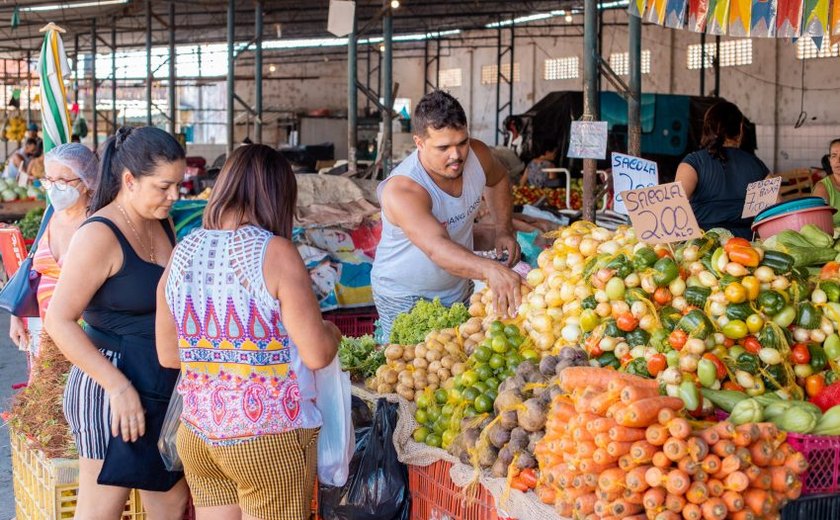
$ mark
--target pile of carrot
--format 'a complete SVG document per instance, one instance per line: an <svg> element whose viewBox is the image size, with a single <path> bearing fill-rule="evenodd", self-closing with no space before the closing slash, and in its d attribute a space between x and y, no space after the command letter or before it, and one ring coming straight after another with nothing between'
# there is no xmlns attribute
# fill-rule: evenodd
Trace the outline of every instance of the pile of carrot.
<svg viewBox="0 0 840 520"><path fill-rule="evenodd" d="M561 375L561 387L568 393L554 397L546 425L546 434L534 450L541 471L536 491L543 503L553 504L561 516L583 519L722 520L729 518L739 520L776 518L786 502L799 497L802 485L799 475L808 467L804 456L785 443L785 434L770 423L735 425L724 421L704 429L693 429L691 423L680 415L682 400L659 395L655 381L596 367L569 367Z"/></svg>

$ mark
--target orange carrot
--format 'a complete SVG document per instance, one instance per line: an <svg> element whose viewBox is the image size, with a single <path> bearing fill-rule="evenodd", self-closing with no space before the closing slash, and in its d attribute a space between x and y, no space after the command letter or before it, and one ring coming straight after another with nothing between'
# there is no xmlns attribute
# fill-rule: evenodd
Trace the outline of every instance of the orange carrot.
<svg viewBox="0 0 840 520"><path fill-rule="evenodd" d="M730 455L734 454L736 449L736 445L732 441L728 440L721 440L712 446L712 452L722 458Z"/></svg>
<svg viewBox="0 0 840 520"><path fill-rule="evenodd" d="M702 470L703 469L698 469L694 475L692 476L695 481L703 482L707 482L710 478L709 474Z"/></svg>
<svg viewBox="0 0 840 520"><path fill-rule="evenodd" d="M556 502L557 498L557 494L555 490L552 486L538 486L535 490L538 498L542 503L552 505Z"/></svg>
<svg viewBox="0 0 840 520"><path fill-rule="evenodd" d="M699 463L709 454L709 446L701 437L692 437L687 440L687 451L692 460Z"/></svg>
<svg viewBox="0 0 840 520"><path fill-rule="evenodd" d="M607 410L605 414L606 417L614 420L617 415L625 409L628 405L620 401L618 401L610 406Z"/></svg>
<svg viewBox="0 0 840 520"><path fill-rule="evenodd" d="M751 445L749 449L751 460L756 466L768 466L773 456L773 449L771 443L765 440L758 440Z"/></svg>
<svg viewBox="0 0 840 520"><path fill-rule="evenodd" d="M727 421L723 421L725 422L720 422L713 426L713 427L717 432L721 439L725 439L728 440L733 438L735 431L735 426L731 423Z"/></svg>
<svg viewBox="0 0 840 520"><path fill-rule="evenodd" d="M728 455L722 459L721 464L721 468L717 474L718 478L725 477L731 473L737 471L741 469L741 460L735 455Z"/></svg>
<svg viewBox="0 0 840 520"><path fill-rule="evenodd" d="M697 504L701 504L709 498L709 490L707 484L696 481L691 483L691 484L685 495L686 499L691 503Z"/></svg>
<svg viewBox="0 0 840 520"><path fill-rule="evenodd" d="M591 457L597 447L594 442L590 441L585 441L577 444L577 453L580 457L587 458Z"/></svg>
<svg viewBox="0 0 840 520"><path fill-rule="evenodd" d="M664 408L668 408L677 411L685 407L683 402L680 398L665 396L645 398L631 404L625 409L625 413L620 418L616 418L616 422L623 426L638 427L646 427L658 420L659 411Z"/></svg>
<svg viewBox="0 0 840 520"><path fill-rule="evenodd" d="M745 505L756 515L762 518L769 513L771 504L769 500L769 496L767 492L763 490L754 488L751 488L745 491L744 496Z"/></svg>
<svg viewBox="0 0 840 520"><path fill-rule="evenodd" d="M645 436L646 440L651 444L657 446L662 446L669 437L669 433L667 427L659 424L652 424L646 429Z"/></svg>
<svg viewBox="0 0 840 520"><path fill-rule="evenodd" d="M722 496L725 490L723 483L717 479L709 479L707 483L708 487L710 496L717 497Z"/></svg>
<svg viewBox="0 0 840 520"><path fill-rule="evenodd" d="M612 468L604 471L599 475L598 482L598 487L603 491L608 493L612 491L618 491L622 490L624 483L624 471L619 468Z"/></svg>
<svg viewBox="0 0 840 520"><path fill-rule="evenodd" d="M746 508L739 511L731 514L730 517L733 520L756 520L756 516L751 509Z"/></svg>
<svg viewBox="0 0 840 520"><path fill-rule="evenodd" d="M595 502L592 516L595 518L602 519L608 514L609 506L609 502L603 499L600 499Z"/></svg>
<svg viewBox="0 0 840 520"><path fill-rule="evenodd" d="M679 520L682 518L680 514L671 510L665 510L655 514L654 520Z"/></svg>
<svg viewBox="0 0 840 520"><path fill-rule="evenodd" d="M722 499L714 497L703 503L701 507L703 514L703 520L723 520L727 517L728 510L726 505Z"/></svg>
<svg viewBox="0 0 840 520"><path fill-rule="evenodd" d="M700 464L694 461L687 457L681 458L678 463L678 468L683 471L692 476L696 474L700 469Z"/></svg>
<svg viewBox="0 0 840 520"><path fill-rule="evenodd" d="M720 436L717 430L713 428L708 428L699 432L698 431L698 436L711 446L715 444L720 440Z"/></svg>
<svg viewBox="0 0 840 520"><path fill-rule="evenodd" d="M646 481L645 477L647 472L652 466L639 466L627 472L625 479L627 489L633 492L644 492L649 486Z"/></svg>
<svg viewBox="0 0 840 520"><path fill-rule="evenodd" d="M770 463L771 466L782 466L785 464L786 456L785 452L781 450L774 450Z"/></svg>
<svg viewBox="0 0 840 520"><path fill-rule="evenodd" d="M745 447L737 447L735 454L741 461L742 467L745 467L752 464L752 457L749 449Z"/></svg>
<svg viewBox="0 0 840 520"><path fill-rule="evenodd" d="M699 505L688 503L685 507L682 512L682 517L686 520L702 520L702 514L701 509Z"/></svg>
<svg viewBox="0 0 840 520"><path fill-rule="evenodd" d="M665 478L665 474L662 469L655 466L651 466L646 470L645 475L645 480L648 485L653 488L656 487L660 487L664 484Z"/></svg>
<svg viewBox="0 0 840 520"><path fill-rule="evenodd" d="M559 516L568 518L573 516L573 504L562 500L557 500L555 503L555 510Z"/></svg>
<svg viewBox="0 0 840 520"><path fill-rule="evenodd" d="M606 449L611 441L609 437L609 432L602 432L595 434L594 439L594 443L598 448L602 448Z"/></svg>
<svg viewBox="0 0 840 520"><path fill-rule="evenodd" d="M583 472L590 473L599 473L609 468L611 466L596 463L591 459L581 459L578 463L578 469Z"/></svg>
<svg viewBox="0 0 840 520"><path fill-rule="evenodd" d="M609 431L610 440L624 442L634 442L645 438L645 430L638 428L618 426Z"/></svg>
<svg viewBox="0 0 840 520"><path fill-rule="evenodd" d="M772 487L772 479L771 475L769 471L765 469L761 469L760 471L756 472L754 478L750 477L751 488L762 490L770 490Z"/></svg>
<svg viewBox="0 0 840 520"><path fill-rule="evenodd" d="M594 494L587 494L576 498L574 502L574 508L577 513L584 515L594 512L595 506L596 498Z"/></svg>
<svg viewBox="0 0 840 520"><path fill-rule="evenodd" d="M689 489L690 483L690 478L686 473L678 469L673 469L667 474L665 482L665 487L669 494L678 495L682 495Z"/></svg>
<svg viewBox="0 0 840 520"><path fill-rule="evenodd" d="M671 465L671 461L663 452L659 451L659 452L655 453L651 460L654 465L661 468L667 468Z"/></svg>
<svg viewBox="0 0 840 520"><path fill-rule="evenodd" d="M620 519L621 520L648 520L648 518L646 514L639 513L639 514L627 516Z"/></svg>
<svg viewBox="0 0 840 520"><path fill-rule="evenodd" d="M623 518L626 516L634 515L638 513L643 509L641 505L628 502L627 500L619 499L611 503L608 511L618 518Z"/></svg>
<svg viewBox="0 0 840 520"><path fill-rule="evenodd" d="M625 471L629 471L638 466L638 465L632 458L629 453L620 456L618 460L618 464L619 468Z"/></svg>
<svg viewBox="0 0 840 520"><path fill-rule="evenodd" d="M676 411L675 411L670 408L663 408L659 413L657 417L657 421L660 425L667 426L670 422L672 420L677 417Z"/></svg>
<svg viewBox="0 0 840 520"><path fill-rule="evenodd" d="M723 482L726 489L741 493L749 487L750 482L748 476L744 472L738 471L734 471L726 476Z"/></svg>
<svg viewBox="0 0 840 520"><path fill-rule="evenodd" d="M659 392L658 388L652 388L648 387L646 388L635 386L625 386L620 392L620 400L625 403L630 404L646 398L659 396Z"/></svg>
<svg viewBox="0 0 840 520"><path fill-rule="evenodd" d="M643 502L643 492L634 492L629 489L625 491L623 499L631 504L635 504L641 506Z"/></svg>
<svg viewBox="0 0 840 520"><path fill-rule="evenodd" d="M671 437L667 440L662 449L666 456L672 461L676 462L686 457L687 453L687 447L686 442L681 439Z"/></svg>
<svg viewBox="0 0 840 520"><path fill-rule="evenodd" d="M800 497L802 490L802 485L803 485L801 480L797 480L788 490L785 497L789 500L796 500Z"/></svg>
<svg viewBox="0 0 840 520"><path fill-rule="evenodd" d="M645 440L641 440L632 444L630 451L630 454L634 462L642 464L650 462L657 451L657 447Z"/></svg>
<svg viewBox="0 0 840 520"><path fill-rule="evenodd" d="M771 480L771 488L777 492L786 492L791 485L797 480L796 476L792 471L782 465L781 467L773 467L769 469Z"/></svg>
<svg viewBox="0 0 840 520"><path fill-rule="evenodd" d="M591 431L594 433L608 432L613 427L617 426L614 420L610 418L604 417L599 417L590 423L588 423L592 425Z"/></svg>
<svg viewBox="0 0 840 520"><path fill-rule="evenodd" d="M644 493L643 500L643 506L648 510L656 510L663 506L665 502L666 492L664 488L660 486L650 488Z"/></svg>
<svg viewBox="0 0 840 520"><path fill-rule="evenodd" d="M592 399L589 404L589 411L598 415L602 415L606 413L607 409L615 403L620 401L618 395L607 392L599 395Z"/></svg>
<svg viewBox="0 0 840 520"><path fill-rule="evenodd" d="M748 423L737 426L733 438L737 445L742 446L747 446L759 438L760 430L755 423Z"/></svg>
<svg viewBox="0 0 840 520"><path fill-rule="evenodd" d="M687 502L686 501L682 494L672 494L670 493L666 495L665 506L666 509L675 513L680 513L684 508Z"/></svg>
<svg viewBox="0 0 840 520"><path fill-rule="evenodd" d="M577 442L594 440L594 437L584 428L578 428L573 431L572 438Z"/></svg>
<svg viewBox="0 0 840 520"><path fill-rule="evenodd" d="M597 488L597 484L598 474L592 473L583 473L583 479L586 486L593 489Z"/></svg>
<svg viewBox="0 0 840 520"><path fill-rule="evenodd" d="M717 473L720 469L721 460L717 455L713 454L708 454L701 462L701 469L709 474L713 474Z"/></svg>
<svg viewBox="0 0 840 520"><path fill-rule="evenodd" d="M772 423L764 422L766 423L757 423L756 426L758 429L759 434L759 438L765 440L769 441L773 441L777 439L779 435L779 431L776 425Z"/></svg>
<svg viewBox="0 0 840 520"><path fill-rule="evenodd" d="M593 454L592 459L596 464L606 465L615 463L618 459L618 457L611 456L606 449L602 448L597 448Z"/></svg>
<svg viewBox="0 0 840 520"><path fill-rule="evenodd" d="M634 443L628 442L621 442L611 441L606 448L607 452L610 456L617 457L630 453L632 447Z"/></svg>
<svg viewBox="0 0 840 520"><path fill-rule="evenodd" d="M610 381L617 380L625 381L628 384L639 386L658 387L657 381L653 380L647 380L640 377L615 371L605 370L601 368L591 367L568 367L568 369L563 370L560 376L560 387L564 390L568 392L589 386L595 386L603 390L607 389Z"/></svg>
<svg viewBox="0 0 840 520"><path fill-rule="evenodd" d="M691 433L691 427L688 421L683 418L678 417L671 420L668 424L668 429L671 436L681 439L687 439Z"/></svg>
<svg viewBox="0 0 840 520"><path fill-rule="evenodd" d="M725 491L722 497L726 505L729 512L734 513L742 510L745 506L743 496L738 492L733 490Z"/></svg>
<svg viewBox="0 0 840 520"><path fill-rule="evenodd" d="M808 468L808 464L807 460L803 454L799 452L795 452L786 459L785 466L793 472L798 475L802 474Z"/></svg>

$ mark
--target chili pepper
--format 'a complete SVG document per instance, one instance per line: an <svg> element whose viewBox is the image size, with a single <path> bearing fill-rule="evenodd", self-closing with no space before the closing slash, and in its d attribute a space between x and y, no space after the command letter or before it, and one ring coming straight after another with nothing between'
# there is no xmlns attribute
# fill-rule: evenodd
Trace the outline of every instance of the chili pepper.
<svg viewBox="0 0 840 520"><path fill-rule="evenodd" d="M744 348L748 353L753 354L758 354L762 347L760 340L753 336L747 336L744 340L743 344Z"/></svg>
<svg viewBox="0 0 840 520"><path fill-rule="evenodd" d="M733 237L728 240L723 247L724 251L728 254L733 250L738 248L751 247L750 241L740 237Z"/></svg>
<svg viewBox="0 0 840 520"><path fill-rule="evenodd" d="M676 279L679 274L679 268L673 259L667 257L663 257L656 262L653 267L654 271L653 279L655 284L658 286L665 286L675 279Z"/></svg>
<svg viewBox="0 0 840 520"><path fill-rule="evenodd" d="M811 366L815 373L824 370L827 364L827 358L823 347L814 343L808 344L808 350L810 354L810 358L809 365Z"/></svg>
<svg viewBox="0 0 840 520"><path fill-rule="evenodd" d="M760 261L760 257L758 251L751 247L734 247L727 251L730 261L740 264L746 267L757 267Z"/></svg>

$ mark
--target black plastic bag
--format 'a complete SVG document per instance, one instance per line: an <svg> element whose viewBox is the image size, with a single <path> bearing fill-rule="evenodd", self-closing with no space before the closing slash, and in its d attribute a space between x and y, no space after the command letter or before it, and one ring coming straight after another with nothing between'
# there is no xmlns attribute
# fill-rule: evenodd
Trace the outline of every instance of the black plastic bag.
<svg viewBox="0 0 840 520"><path fill-rule="evenodd" d="M397 420L397 405L380 399L377 403L373 426L356 429L356 451L350 464L350 476L347 483L341 488L321 486L319 498L320 515L325 520L408 520L410 513L410 494L408 488L408 468L398 460L392 439Z"/></svg>

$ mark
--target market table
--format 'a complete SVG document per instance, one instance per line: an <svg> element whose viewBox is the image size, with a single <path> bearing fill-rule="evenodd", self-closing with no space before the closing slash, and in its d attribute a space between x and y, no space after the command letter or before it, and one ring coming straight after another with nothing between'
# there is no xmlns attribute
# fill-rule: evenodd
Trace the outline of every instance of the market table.
<svg viewBox="0 0 840 520"><path fill-rule="evenodd" d="M14 222L20 219L26 215L26 213L35 208L44 208L46 204L44 200L17 200L19 201L4 202L0 202L0 222Z"/></svg>

